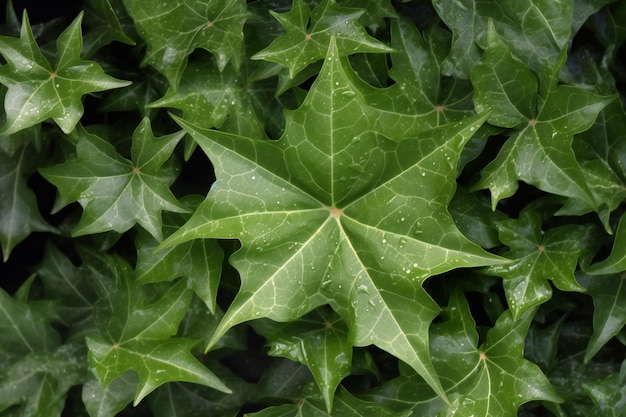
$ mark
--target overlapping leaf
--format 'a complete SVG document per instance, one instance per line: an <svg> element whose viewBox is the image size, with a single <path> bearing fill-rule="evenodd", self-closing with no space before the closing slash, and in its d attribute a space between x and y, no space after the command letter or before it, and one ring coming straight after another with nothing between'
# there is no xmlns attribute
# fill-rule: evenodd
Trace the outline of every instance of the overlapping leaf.
<svg viewBox="0 0 626 417"><path fill-rule="evenodd" d="M481 56L479 45L484 46L487 24L490 19L518 59L524 59L530 68L537 73L553 66L562 49L567 46L572 33L574 2L570 0L555 2L548 0L506 0L495 3L490 0L464 0L456 1L434 0L433 4L442 20L453 32L452 48L443 66L443 74L464 78L469 78L473 66Z"/></svg>
<svg viewBox="0 0 626 417"><path fill-rule="evenodd" d="M444 126L417 139L390 141L373 133L368 104L352 82L355 76L344 60L339 58L333 42L321 72L300 109L288 113L285 134L276 142L251 139L200 128L179 120L180 124L193 136L214 163L217 180L207 198L186 225L168 239L163 246L178 244L191 239L212 237L240 239L244 247L230 260L242 276L242 286L212 339L214 343L233 325L262 316L281 321L296 319L320 305L329 303L348 324L353 345L360 346L374 344L404 360L417 370L438 393L442 393L428 357L428 327L438 308L420 286L425 278L454 268L503 262L467 240L454 226L446 207L454 192L457 162L462 147L479 127L485 116L469 118L457 124Z"/></svg>
<svg viewBox="0 0 626 417"><path fill-rule="evenodd" d="M215 312L217 291L222 268L223 252L216 240L210 239L196 240L155 253L155 250L159 243L148 232L140 231L136 237L137 261L135 270L136 278L140 283L152 283L170 281L182 277L186 278L189 286L204 302L207 308L213 313ZM185 223L189 216L171 213L167 213L164 217L163 226L165 237L169 236ZM186 202L194 202L194 198L188 198Z"/></svg>
<svg viewBox="0 0 626 417"><path fill-rule="evenodd" d="M320 417L340 416L353 417L406 417L411 416L409 412L396 413L379 404L366 402L353 396L346 389L341 389L337 396L336 402L331 413L324 410L323 403L304 399L295 404L291 404L279 406L269 407L260 412L248 414L251 417L297 417L301 416Z"/></svg>
<svg viewBox="0 0 626 417"><path fill-rule="evenodd" d="M611 274L613 275L593 276L582 275L579 279L582 285L586 287L589 294L593 299L594 306L593 321L594 331L589 341L585 355L585 363L589 362L609 340L616 336L623 328L626 323L626 277L622 274Z"/></svg>
<svg viewBox="0 0 626 417"><path fill-rule="evenodd" d="M107 75L97 63L81 59L82 39L80 26L82 19L82 13L73 22L57 39L57 52L56 61L53 65L45 58L36 42L25 11L19 38L0 36L0 53L8 63L0 67L0 82L8 87L5 99L6 122L0 129L0 134L10 134L42 122L50 118L66 133L72 131L83 114L82 96L89 93L107 90L127 86L129 82L118 80Z"/></svg>
<svg viewBox="0 0 626 417"><path fill-rule="evenodd" d="M122 4L121 0L89 0L87 4L85 18L85 23L89 26L90 30L85 34L83 48L85 57L93 55L98 49L115 41L121 42L130 45L136 44L125 32L120 19L121 14L128 19Z"/></svg>
<svg viewBox="0 0 626 417"><path fill-rule="evenodd" d="M445 55L445 51L449 49L449 33L436 25L430 26L422 36L413 23L405 17L393 21L391 28L391 46L397 51L391 54L392 67L389 71L389 76L395 81L394 85L385 90L371 89L368 98L379 112L376 117L379 123L381 132L388 137L400 139L415 133L420 130L425 130L473 115L474 111L471 101L472 87L468 81L441 76L441 68Z"/></svg>
<svg viewBox="0 0 626 417"><path fill-rule="evenodd" d="M505 143L497 157L484 168L476 188L489 188L492 195L492 205L494 209L501 199L512 196L518 188L519 179L544 191L581 200L595 211L599 211L598 203L591 192L571 147L573 135L590 128L599 112L614 98L599 96L583 89L570 86L557 86L558 71L544 73L539 85L524 63L514 58L495 32L494 28L490 25L487 50L472 72L472 81L476 89L474 99L477 109L491 108L495 110L490 122L505 127L519 126L519 130Z"/></svg>
<svg viewBox="0 0 626 417"><path fill-rule="evenodd" d="M104 386L132 369L139 375L139 382L135 396L135 404L163 383L174 381L186 381L205 385L225 392L229 391L218 378L198 361L190 352L191 347L196 343L192 340L172 337L176 332L189 304L191 293L183 279L165 290L152 294L132 281L132 271L126 263L116 258L105 260L108 270L94 276L99 297L94 316L97 331L86 338L92 370Z"/></svg>
<svg viewBox="0 0 626 417"><path fill-rule="evenodd" d="M183 2L176 0L165 0L154 3L141 0L123 0L127 10L134 21L137 31L145 40L148 46L144 62L154 67L166 77L173 88L177 88L186 65L188 56L197 48L205 49L214 54L219 68L223 70L230 60L238 69L243 35L242 29L246 19L246 2L242 0L190 0Z"/></svg>
<svg viewBox="0 0 626 417"><path fill-rule="evenodd" d="M325 58L332 37L337 43L337 55L343 56L360 52L391 52L391 48L367 34L364 27L357 21L363 14L365 10L340 7L334 0L323 0L318 6L311 10L304 0L293 0L293 5L291 11L280 14L271 12L286 30L286 34L276 39L266 48L254 55L252 59L261 59L281 64L289 68L289 77L292 78L308 65Z"/></svg>
<svg viewBox="0 0 626 417"><path fill-rule="evenodd" d="M271 349L269 354L284 357L305 364L311 371L323 395L327 410L330 414L335 392L341 380L350 374L352 362L352 346L349 339L347 329L336 313L320 308L300 319L293 322L282 324L272 324L272 322L264 322L255 324L255 330L264 336L269 342Z"/></svg>
<svg viewBox="0 0 626 417"><path fill-rule="evenodd" d="M475 323L464 295L459 291L453 291L448 305L441 314L442 321L433 325L431 329L431 350L435 367L440 374L447 377L441 380L451 402L448 406L426 389L424 382L411 372L401 372L400 376L367 394L366 399L375 400L397 411L411 411L413 416L455 416L459 417L482 416L517 416L517 408L528 401L539 400L559 402L559 398L538 366L524 358L524 342L532 317L530 313L515 322L508 311L502 314L493 328L487 332L486 340L480 345Z"/></svg>
<svg viewBox="0 0 626 417"><path fill-rule="evenodd" d="M189 210L177 201L168 187L176 179L176 174L166 164L179 140L184 136L184 131L157 138L153 136L149 119L145 118L135 130L132 142L131 161L118 154L114 147L103 139L80 128L76 155L62 164L40 170L41 174L59 189L61 206L78 200L84 210L80 221L73 231L73 235L77 236L113 230L122 233L138 223L157 239L161 241L161 211L185 212Z"/></svg>
<svg viewBox="0 0 626 417"><path fill-rule="evenodd" d="M24 146L13 158L9 158L4 152L0 151L0 243L3 255L3 261L7 261L14 247L33 232L38 231L54 232L55 228L48 224L40 215L35 195L26 183L24 168L28 152L32 149L28 146Z"/></svg>
<svg viewBox="0 0 626 417"><path fill-rule="evenodd" d="M585 242L588 238L589 227L575 225L567 225L553 228L544 233L542 229L540 216L534 211L527 209L520 214L520 219L509 219L496 222L500 240L510 248L503 255L515 261L509 265L490 266L485 272L504 278L503 284L508 304L511 310L513 318L517 319L530 309L548 300L553 293L548 280L552 281L557 288L563 291L575 291L580 292L586 290L575 280L574 273L577 266L579 256L585 247Z"/></svg>

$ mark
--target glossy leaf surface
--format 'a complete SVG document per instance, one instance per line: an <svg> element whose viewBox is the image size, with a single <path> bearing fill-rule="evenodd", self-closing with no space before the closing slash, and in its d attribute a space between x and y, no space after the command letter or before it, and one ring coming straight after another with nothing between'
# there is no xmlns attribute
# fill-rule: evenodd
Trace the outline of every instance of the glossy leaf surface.
<svg viewBox="0 0 626 417"><path fill-rule="evenodd" d="M72 232L76 236L113 230L121 233L131 228L136 222L157 239L162 239L160 211L186 212L187 208L178 202L168 188L175 176L171 169L163 169L163 165L167 162L183 133L176 133L157 138L153 135L149 119L145 118L135 131L132 140L131 160L122 157L111 144L96 135L80 129L79 140L76 149L76 155L63 164L40 170L41 174L58 188L62 205L78 201L84 209L80 222Z"/></svg>
<svg viewBox="0 0 626 417"><path fill-rule="evenodd" d="M438 309L420 286L426 277L452 269L503 261L470 243L454 226L445 208L454 191L457 160L463 145L479 127L485 116L474 117L426 134L418 140L393 142L375 135L366 114L369 106L350 81L354 74L337 55L332 44L320 75L300 109L287 114L287 128L282 138L274 143L206 130L178 121L200 145L215 164L217 183L188 223L166 241L164 247L197 238L238 238L244 246L231 260L242 276L242 287L214 335L213 343L234 325L254 318L267 317L281 321L298 318L319 305L329 303L348 323L353 344L357 346L375 344L409 363L441 394L427 354L427 328ZM385 208L375 209L377 201L387 201ZM388 157L393 153L404 156L400 159Z"/></svg>
<svg viewBox="0 0 626 417"><path fill-rule="evenodd" d="M80 56L82 45L81 27L82 13L73 22L58 38L56 60L53 64L43 55L36 42L26 13L24 14L19 38L0 36L0 53L8 63L0 68L0 82L8 87L4 102L6 121L0 130L0 134L10 134L42 122L50 118L66 133L72 131L83 114L82 96L89 93L128 86L129 82L118 80L106 74L96 62L83 60Z"/></svg>

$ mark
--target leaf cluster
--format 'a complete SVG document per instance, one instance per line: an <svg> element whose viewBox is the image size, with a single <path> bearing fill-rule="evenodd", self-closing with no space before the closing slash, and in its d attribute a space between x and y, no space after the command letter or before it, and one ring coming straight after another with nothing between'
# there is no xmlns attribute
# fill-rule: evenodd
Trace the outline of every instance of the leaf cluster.
<svg viewBox="0 0 626 417"><path fill-rule="evenodd" d="M9 0L0 33L0 215L0 416L347 416L415 417L536 416L576 417L626 415L626 111L626 2L617 0L255 0L83 0L71 5L60 1L41 15Z"/></svg>

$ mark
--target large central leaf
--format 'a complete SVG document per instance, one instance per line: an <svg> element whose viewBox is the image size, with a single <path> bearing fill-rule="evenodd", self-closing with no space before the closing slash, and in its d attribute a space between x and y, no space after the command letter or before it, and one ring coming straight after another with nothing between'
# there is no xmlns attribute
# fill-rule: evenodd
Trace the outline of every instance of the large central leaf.
<svg viewBox="0 0 626 417"><path fill-rule="evenodd" d="M294 320L318 306L328 304L340 314L349 326L351 341L354 346L376 345L410 364L440 395L444 396L428 354L428 329L439 308L421 287L426 277L458 267L492 264L502 261L466 239L455 226L446 208L454 193L457 161L463 147L487 116L472 117L453 125L446 125L416 138L394 141L375 135L375 110L369 106L358 87L359 81L332 41L323 68L301 107L286 114L286 131L279 141L258 140L201 128L179 120L180 125L191 134L213 162L217 180L206 199L186 225L164 242L163 247L198 238L238 238L243 248L230 259L241 275L242 287L213 336L212 344L234 325L255 318L266 317L280 321Z"/></svg>

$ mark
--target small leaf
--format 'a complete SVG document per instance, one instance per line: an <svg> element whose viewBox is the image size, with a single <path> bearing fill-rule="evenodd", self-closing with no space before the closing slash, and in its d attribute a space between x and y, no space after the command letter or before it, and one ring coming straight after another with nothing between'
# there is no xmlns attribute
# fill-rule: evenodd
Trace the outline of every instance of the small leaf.
<svg viewBox="0 0 626 417"><path fill-rule="evenodd" d="M135 46L135 42L125 33L118 15L125 12L120 0L88 0L85 6L85 22L89 29L84 37L83 53L85 57L90 57L102 47L116 41Z"/></svg>
<svg viewBox="0 0 626 417"><path fill-rule="evenodd" d="M0 243L2 250L4 263L8 260L13 248L32 233L36 231L44 232L56 232L55 228L48 224L40 215L35 194L27 185L25 175L25 165L29 165L27 160L29 153L33 151L30 146L23 146L19 152L13 158L9 158L4 152L0 151Z"/></svg>
<svg viewBox="0 0 626 417"><path fill-rule="evenodd" d="M101 67L96 62L81 60L80 55L82 47L81 25L82 13L72 23L57 39L57 53L55 65L51 65L41 52L35 40L25 11L19 39L0 36L0 52L8 63L0 68L0 82L8 87L5 101L6 123L0 130L0 134L7 135L52 118L65 133L70 133L74 128L83 114L82 96L90 93L128 86L129 82L118 80L105 74Z"/></svg>
<svg viewBox="0 0 626 417"><path fill-rule="evenodd" d="M186 65L188 56L197 48L202 48L214 54L220 71L224 69L230 60L235 68L239 67L240 51L243 39L242 29L246 19L246 2L242 0L217 1L213 0L192 0L183 4L176 0L166 0L150 3L143 0L124 0L125 5L136 26L137 31L145 40L148 46L144 62L154 67L166 77L173 88L177 88Z"/></svg>
<svg viewBox="0 0 626 417"><path fill-rule="evenodd" d="M623 416L626 412L626 361L623 363L619 374L614 374L603 379L590 383L585 383L583 386L588 395L592 398L595 406L588 415L617 416Z"/></svg>
<svg viewBox="0 0 626 417"><path fill-rule="evenodd" d="M626 215L622 215L619 224L615 233L615 237L612 250L609 256L605 259L590 266L586 272L590 275L604 275L617 273L626 271Z"/></svg>
<svg viewBox="0 0 626 417"><path fill-rule="evenodd" d="M191 293L186 287L186 282L182 279L162 293L157 299L153 294L150 298L143 288L131 281L129 266L118 258L107 259L109 271L94 276L98 288L99 300L96 305L95 318L97 332L87 337L87 345L89 349L89 360L93 371L105 387L112 381L131 370L137 372L139 380L134 402L135 405L156 388L164 383L174 381L186 381L205 385L226 392L230 392L221 381L198 361L189 351L195 342L191 340L172 337L176 332L189 304Z"/></svg>
<svg viewBox="0 0 626 417"><path fill-rule="evenodd" d="M508 311L502 314L493 328L488 331L485 342L479 347L475 348L478 339L467 302L459 292L454 292L446 311L448 318L434 331L437 336L433 336L433 350L439 372L451 376L447 385L451 386L451 406L440 416L458 416L468 417L472 415L491 416L516 416L518 407L528 401L537 400L560 402L561 400L537 365L523 358L524 342L532 316L532 312L528 312L515 322Z"/></svg>
<svg viewBox="0 0 626 417"><path fill-rule="evenodd" d="M594 306L593 315L593 333L589 341L585 355L585 363L589 362L607 342L618 334L626 324L626 277L622 274L617 275L595 276L588 277L584 275L579 278L581 284L585 286L589 294L593 299Z"/></svg>
<svg viewBox="0 0 626 417"><path fill-rule="evenodd" d="M87 381L83 384L82 395L82 400L90 417L114 417L134 400L134 391L138 384L137 374L127 373L114 380L105 387L98 380L94 375Z"/></svg>
<svg viewBox="0 0 626 417"><path fill-rule="evenodd" d="M357 21L365 11L358 9L345 8L336 4L335 0L324 0L311 11L308 5L302 0L293 0L293 5L291 11L281 14L270 12L286 30L286 34L276 39L266 48L252 56L252 59L261 59L281 64L289 68L290 79L307 66L326 57L327 52L331 41L331 37L335 38L337 45L337 54L342 57L350 54L368 52L389 52L393 50L369 35Z"/></svg>
<svg viewBox="0 0 626 417"><path fill-rule="evenodd" d="M153 283L173 280L182 277L188 280L188 285L204 302L207 308L213 313L215 312L217 291L224 255L216 240L211 239L197 240L155 253L155 250L159 243L148 233L140 230L135 241L137 250L136 278L139 283ZM163 217L163 225L165 237L169 236L185 223L189 216L167 212ZM189 202L192 198L187 198L185 202Z"/></svg>
<svg viewBox="0 0 626 417"><path fill-rule="evenodd" d="M586 290L575 279L574 274L578 259L584 246L580 243L585 241L589 232L588 226L568 225L551 228L545 234L541 229L540 215L529 209L524 209L518 220L510 219L496 222L500 240L510 248L502 255L515 261L507 265L492 266L486 269L486 273L502 277L506 297L514 319L519 319L525 312L549 299L553 292L547 280L550 279L556 287L563 291L574 291L581 292Z"/></svg>
<svg viewBox="0 0 626 417"><path fill-rule="evenodd" d="M271 348L269 355L279 356L303 363L309 368L317 383L323 395L327 410L331 411L335 392L340 382L351 373L352 347L348 335L348 330L338 315L329 309L318 309L296 321L284 324L278 324L263 322L255 324L255 330L266 338Z"/></svg>
<svg viewBox="0 0 626 417"><path fill-rule="evenodd" d="M74 236L79 236L113 230L119 233L123 233L138 223L158 240L162 239L160 211L186 212L187 208L179 203L168 188L176 177L174 171L162 169L178 142L184 135L183 131L157 138L153 135L149 119L145 118L133 133L131 154L132 158L128 160L117 153L113 146L103 139L80 128L76 155L61 165L40 169L40 173L58 188L63 203L78 201L84 209L80 222L72 232Z"/></svg>
<svg viewBox="0 0 626 417"><path fill-rule="evenodd" d="M438 308L420 286L426 277L456 268L506 262L471 243L456 229L446 208L454 193L457 162L462 148L487 116L481 115L402 141L391 141L372 133L373 121L366 117L368 105L358 89L351 82L353 75L345 59L338 59L335 46L332 42L324 67L300 108L286 114L287 125L283 137L277 141L258 140L200 128L178 119L178 123L193 136L214 164L217 180L206 199L187 223L160 247L167 247L197 238L236 238L242 242L242 249L230 259L241 275L242 286L213 337L212 345L230 328L241 322L264 317L279 321L294 320L328 302L348 325L354 346L377 345L413 366L439 394L443 395L428 355L428 327Z"/></svg>
<svg viewBox="0 0 626 417"><path fill-rule="evenodd" d="M527 122L532 118L536 111L538 86L536 77L525 64L513 57L508 47L500 38L496 31L492 21L489 21L487 36L487 48L481 58L472 69L471 78L476 91L474 98L475 107L478 112L493 110L487 122L498 126L511 128Z"/></svg>

